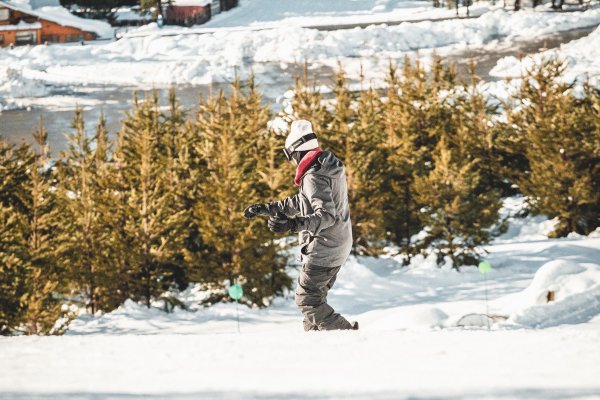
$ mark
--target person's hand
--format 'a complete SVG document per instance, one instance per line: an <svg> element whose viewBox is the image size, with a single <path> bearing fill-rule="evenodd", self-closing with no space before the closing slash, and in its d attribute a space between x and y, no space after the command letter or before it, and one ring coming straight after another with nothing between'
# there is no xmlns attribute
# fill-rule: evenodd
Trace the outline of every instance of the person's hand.
<svg viewBox="0 0 600 400"><path fill-rule="evenodd" d="M290 231L295 232L297 225L297 220L288 218L284 215L278 215L276 216L271 216L268 221L268 226L271 231L277 233L282 233Z"/></svg>
<svg viewBox="0 0 600 400"><path fill-rule="evenodd" d="M270 205L262 203L258 203L260 204L254 204L247 207L244 211L244 217L248 219L249 219L262 215L266 216L270 216L269 206Z"/></svg>

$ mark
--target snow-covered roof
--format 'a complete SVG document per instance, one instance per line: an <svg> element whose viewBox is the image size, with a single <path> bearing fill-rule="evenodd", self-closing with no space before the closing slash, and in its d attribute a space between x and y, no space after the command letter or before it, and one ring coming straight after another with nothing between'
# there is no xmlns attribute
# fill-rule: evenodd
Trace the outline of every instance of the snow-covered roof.
<svg viewBox="0 0 600 400"><path fill-rule="evenodd" d="M61 5L59 0L29 0L29 3L32 9L37 9L43 7L60 7Z"/></svg>
<svg viewBox="0 0 600 400"><path fill-rule="evenodd" d="M34 30L41 29L42 25L38 22L32 23L30 24L23 21L20 21L18 24L14 25L0 25L0 31L26 30Z"/></svg>
<svg viewBox="0 0 600 400"><path fill-rule="evenodd" d="M210 0L173 0L171 5L178 6L204 6L209 5L213 2Z"/></svg>
<svg viewBox="0 0 600 400"><path fill-rule="evenodd" d="M72 14L66 9L60 6L44 6L39 8L33 9L32 4L40 4L44 2L52 3L46 0L41 0L37 3L36 0L19 0L8 1L0 0L0 5L21 12L64 26L68 26L80 29L84 31L96 33L99 37L112 38L114 33L113 28L107 23L102 21L86 19L78 17Z"/></svg>

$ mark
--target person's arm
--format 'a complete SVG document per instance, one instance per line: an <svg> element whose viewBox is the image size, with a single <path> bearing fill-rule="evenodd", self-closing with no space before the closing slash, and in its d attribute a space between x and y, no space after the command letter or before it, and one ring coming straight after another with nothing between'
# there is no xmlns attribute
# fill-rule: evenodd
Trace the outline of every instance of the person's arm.
<svg viewBox="0 0 600 400"><path fill-rule="evenodd" d="M300 214L300 199L298 194L288 197L282 200L269 203L269 210L270 214L274 216L277 212L285 214L288 217L294 217Z"/></svg>
<svg viewBox="0 0 600 400"><path fill-rule="evenodd" d="M297 222L296 231L306 230L313 236L318 235L320 231L326 229L335 223L337 216L335 204L333 200L331 182L327 177L316 174L309 174L304 177L303 185L304 192L310 201L313 213L309 215L297 218Z"/></svg>

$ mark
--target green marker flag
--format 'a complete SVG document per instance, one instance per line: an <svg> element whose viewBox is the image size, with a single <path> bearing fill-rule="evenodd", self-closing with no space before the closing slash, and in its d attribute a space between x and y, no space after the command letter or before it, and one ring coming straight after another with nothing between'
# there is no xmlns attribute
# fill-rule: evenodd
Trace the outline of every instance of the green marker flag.
<svg viewBox="0 0 600 400"><path fill-rule="evenodd" d="M478 268L479 272L483 274L488 273L491 271L491 264L486 260L483 261L478 264Z"/></svg>
<svg viewBox="0 0 600 400"><path fill-rule="evenodd" d="M237 301L243 296L243 290L241 286L237 284L233 284L235 285L230 286L228 290L228 293L231 298Z"/></svg>

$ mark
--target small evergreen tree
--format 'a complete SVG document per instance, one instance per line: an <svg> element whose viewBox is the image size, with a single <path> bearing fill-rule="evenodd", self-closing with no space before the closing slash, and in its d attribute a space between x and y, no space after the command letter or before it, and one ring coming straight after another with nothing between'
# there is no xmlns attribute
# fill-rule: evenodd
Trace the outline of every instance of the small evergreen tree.
<svg viewBox="0 0 600 400"><path fill-rule="evenodd" d="M24 321L24 309L21 299L25 292L26 270L27 254L26 222L23 215L12 207L0 204L0 335L8 335Z"/></svg>
<svg viewBox="0 0 600 400"><path fill-rule="evenodd" d="M201 101L194 127L197 133L196 152L204 159L205 167L201 183L200 197L194 207L194 214L204 244L211 250L203 255L202 264L197 266L205 271L202 275L209 278L214 285L224 281L246 283L246 296L251 303L264 305L269 297L282 291L282 287L272 287L272 282L290 283L282 274L285 263L276 253L271 233L267 231L264 219L256 219L249 222L242 217L243 208L253 202L266 201L259 196L261 177L256 170L258 164L264 165L264 160L258 161L264 155L257 151L257 129L264 129L270 117L250 84L248 92L244 90L238 79L232 86L228 99L220 92Z"/></svg>
<svg viewBox="0 0 600 400"><path fill-rule="evenodd" d="M31 334L50 333L61 312L59 278L61 274L57 264L56 251L56 239L54 235L56 231L57 209L54 191L52 186L53 176L52 169L49 169L50 161L47 142L47 132L41 123L39 128L33 134L38 148L29 171L29 181L27 187L30 194L29 198L30 202L28 215L26 271L25 292L21 298L24 308L24 321L27 333Z"/></svg>
<svg viewBox="0 0 600 400"><path fill-rule="evenodd" d="M29 200L30 196L26 189L29 177L28 173L33 163L33 155L28 145L22 145L18 147L7 143L0 135L0 335L10 335L15 328L21 325L25 320L24 315L25 307L21 300L26 291L28 253L27 238L27 220Z"/></svg>
<svg viewBox="0 0 600 400"><path fill-rule="evenodd" d="M119 164L117 180L123 192L118 199L117 205L123 208L116 213L123 218L112 221L120 223L119 231L121 238L127 245L125 254L120 254L122 266L131 277L128 287L132 299L141 300L150 308L151 301L164 291L170 288L176 279L172 263L177 260L183 238L183 227L184 213L177 207L171 208L176 199L173 182L169 182L168 154L165 150L164 131L164 116L160 111L156 92L141 103L135 98L133 112L129 114L124 122L119 138L118 151L115 158Z"/></svg>
<svg viewBox="0 0 600 400"><path fill-rule="evenodd" d="M420 212L423 225L426 226L426 234L419 244L422 249L432 247L437 255L437 260L440 265L449 257L454 268L467 264L475 264L478 258L478 246L488 243L494 233L491 228L498 220L498 211L501 205L499 194L494 191L484 192L479 187L481 179L477 167L478 160L470 161L458 158L455 152L446 145L445 140L440 140L433 158L435 168L427 175L415 178L416 199L419 203L424 205Z"/></svg>
<svg viewBox="0 0 600 400"><path fill-rule="evenodd" d="M356 253L376 254L380 246L376 245L385 237L386 226L383 213L385 200L382 195L382 186L385 181L385 165L386 157L382 149L384 128L383 123L382 110L383 106L378 92L371 87L361 91L356 103L356 121L353 128L354 132L353 177L353 184L349 194L354 244L354 249Z"/></svg>
<svg viewBox="0 0 600 400"><path fill-rule="evenodd" d="M520 106L512 116L523 135L525 155L529 164L529 171L523 171L517 178L518 187L527 198L534 211L545 214L551 218L557 217L559 222L551 236L557 237L564 236L571 232L587 234L600 225L599 217L600 201L599 170L600 114L598 110L598 90L585 83L582 88L583 95L576 95L572 84L561 83L560 78L565 68L565 64L558 60L550 60L529 72L523 80L518 95Z"/></svg>
<svg viewBox="0 0 600 400"><path fill-rule="evenodd" d="M106 157L107 143L101 120L100 131L100 144L96 138L88 137L85 127L82 109L77 109L72 123L73 133L69 135L69 149L62 154L58 167L59 181L58 191L63 207L61 211L59 253L63 264L68 269L67 273L76 290L81 292L85 306L93 313L99 310L111 310L107 296L110 292L110 272L112 268L106 257L109 251L105 248L107 242L106 232L100 209L102 194L99 187L98 168L104 168L102 158ZM96 151L92 148L96 145Z"/></svg>

